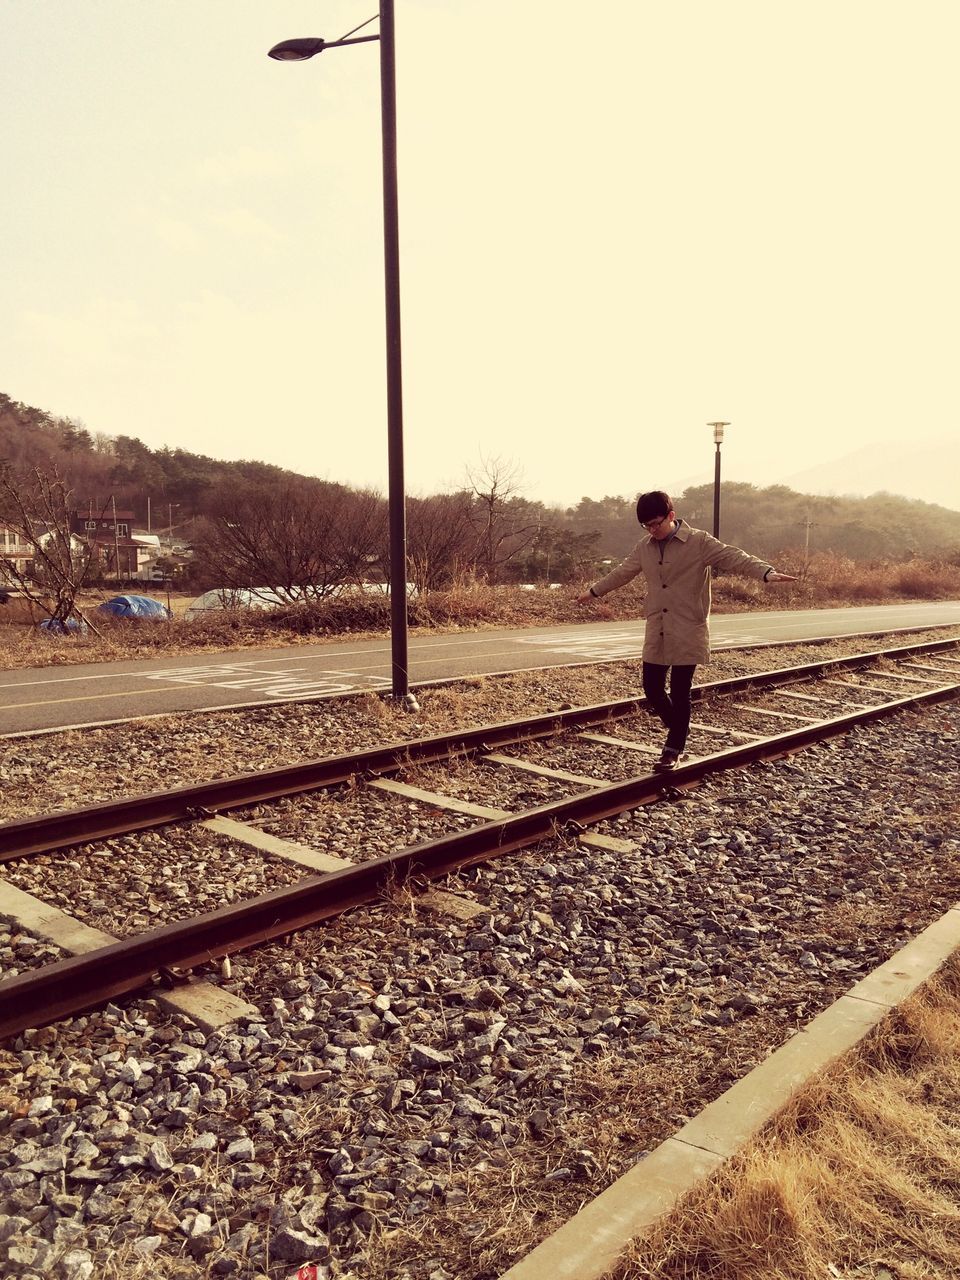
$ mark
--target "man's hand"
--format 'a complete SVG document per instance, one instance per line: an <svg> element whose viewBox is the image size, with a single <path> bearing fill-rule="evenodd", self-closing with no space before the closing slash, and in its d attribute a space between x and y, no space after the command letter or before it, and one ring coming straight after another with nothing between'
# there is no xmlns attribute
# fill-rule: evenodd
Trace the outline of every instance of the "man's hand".
<svg viewBox="0 0 960 1280"><path fill-rule="evenodd" d="M767 576L766 583L777 582L796 581L799 579L795 576L774 571Z"/></svg>
<svg viewBox="0 0 960 1280"><path fill-rule="evenodd" d="M580 605L584 605L592 603L597 597L588 591L576 597L576 603Z"/></svg>

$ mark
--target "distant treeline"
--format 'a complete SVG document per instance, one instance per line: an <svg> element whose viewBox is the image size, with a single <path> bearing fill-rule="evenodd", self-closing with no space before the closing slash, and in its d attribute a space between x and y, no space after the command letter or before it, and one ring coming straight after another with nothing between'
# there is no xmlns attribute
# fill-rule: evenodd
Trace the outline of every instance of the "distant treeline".
<svg viewBox="0 0 960 1280"><path fill-rule="evenodd" d="M770 558L784 551L830 551L858 560L908 560L917 556L960 562L960 512L882 491L867 497L846 496L828 497L798 493L785 486L758 487L735 481L721 483L721 539ZM598 501L586 497L564 515L578 530L588 527L600 531L599 545L607 555L624 556L636 538L634 498L606 497ZM682 495L673 495L678 513L694 526L713 532L713 485L688 488Z"/></svg>
<svg viewBox="0 0 960 1280"><path fill-rule="evenodd" d="M211 545L211 523L229 530L242 510L252 523L254 505L284 512L288 534L311 502L363 526L364 559L369 566L384 558L385 506L380 495L310 478L258 461L224 462L180 449L151 449L133 436L92 433L78 422L19 403L0 392L0 462L16 472L55 470L67 483L79 508L103 509L110 502L133 511L142 528L148 523L148 499L154 530L173 525L182 540ZM465 566L463 547L472 548L468 559L487 581L562 579L593 571L598 561L622 557L638 539L633 494L583 499L566 510L526 500L509 467L495 464L468 478L460 492L413 499L408 513L413 541L423 541L422 559ZM960 512L883 492L865 498L806 496L781 485L762 488L727 480L722 485L721 538L771 559L786 551L830 551L858 560L908 560L916 557L960 563ZM713 486L702 485L675 496L678 513L697 527L713 529ZM464 523L460 548L439 554L438 538L449 535L459 520Z"/></svg>

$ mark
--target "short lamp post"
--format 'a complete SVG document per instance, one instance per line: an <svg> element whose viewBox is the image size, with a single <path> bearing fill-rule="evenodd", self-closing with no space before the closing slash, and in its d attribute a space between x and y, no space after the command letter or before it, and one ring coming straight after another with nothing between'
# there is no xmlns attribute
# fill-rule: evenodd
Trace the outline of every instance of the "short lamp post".
<svg viewBox="0 0 960 1280"><path fill-rule="evenodd" d="M721 473L721 445L724 435L724 428L731 423L718 420L707 424L713 428L713 436L715 444L714 506L713 511L713 536L719 540L720 528L720 495Z"/></svg>
<svg viewBox="0 0 960 1280"><path fill-rule="evenodd" d="M379 40L382 152L388 457L389 559L391 618L392 695L409 711L419 711L419 704L409 689L407 632L407 582L403 434L397 167L394 0L380 0L378 14L334 42L315 37L286 40L269 49L269 57L282 61L305 61L326 49ZM379 16L379 35L354 36L354 33Z"/></svg>

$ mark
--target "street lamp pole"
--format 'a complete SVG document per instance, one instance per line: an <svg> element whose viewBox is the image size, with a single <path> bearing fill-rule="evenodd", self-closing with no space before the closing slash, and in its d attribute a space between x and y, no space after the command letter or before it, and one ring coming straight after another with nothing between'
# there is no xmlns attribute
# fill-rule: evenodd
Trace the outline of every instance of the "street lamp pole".
<svg viewBox="0 0 960 1280"><path fill-rule="evenodd" d="M394 0L380 0L380 49L385 307L388 455L389 541L391 618L392 695L414 710L418 707L409 690L408 677L405 494L403 445L402 379L397 159Z"/></svg>
<svg viewBox="0 0 960 1280"><path fill-rule="evenodd" d="M714 506L713 515L713 536L719 540L720 526L720 492L721 470L721 444L723 440L724 430L731 423L722 421L715 421L707 424L712 427L715 446Z"/></svg>
<svg viewBox="0 0 960 1280"><path fill-rule="evenodd" d="M327 48L379 40L382 159L388 461L389 565L391 613L391 646L392 696L408 710L419 711L419 704L409 688L407 620L407 574L404 473L397 158L394 0L379 0L379 35L349 38L353 33L333 42L314 37L284 41L270 49L269 56L282 61L304 61Z"/></svg>

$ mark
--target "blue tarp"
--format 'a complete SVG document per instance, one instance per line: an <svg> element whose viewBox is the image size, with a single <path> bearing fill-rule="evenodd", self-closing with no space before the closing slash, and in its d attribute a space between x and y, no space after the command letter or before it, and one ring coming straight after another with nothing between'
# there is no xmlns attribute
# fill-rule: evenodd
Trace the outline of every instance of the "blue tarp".
<svg viewBox="0 0 960 1280"><path fill-rule="evenodd" d="M171 617L166 605L154 598L134 594L116 596L97 606L97 612L124 618L137 618L166 619Z"/></svg>

